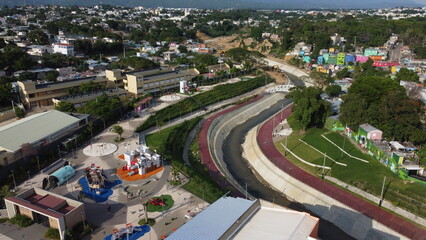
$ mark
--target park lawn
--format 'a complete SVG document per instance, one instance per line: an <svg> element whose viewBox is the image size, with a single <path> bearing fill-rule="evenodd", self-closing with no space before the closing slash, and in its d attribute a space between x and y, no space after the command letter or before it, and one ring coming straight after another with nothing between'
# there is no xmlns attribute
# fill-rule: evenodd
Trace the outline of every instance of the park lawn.
<svg viewBox="0 0 426 240"><path fill-rule="evenodd" d="M147 210L149 212L160 212L165 211L169 209L173 206L174 202L173 198L169 195L160 195L162 196L157 196L152 198L152 199L156 199L160 198L163 199L163 203L166 205L164 206L159 205L155 206L149 203L151 201L148 201Z"/></svg>
<svg viewBox="0 0 426 240"><path fill-rule="evenodd" d="M426 217L426 207L424 201L426 197L426 186L418 183L408 183L399 177L389 169L371 156L362 152L347 139L335 132L328 132L324 129L310 129L304 135L297 132L288 137L288 147L297 155L306 161L320 165L323 165L323 155L298 140L300 138L306 142L337 161L347 164L347 167L336 164L327 158L325 166L331 166L332 170L327 172L326 174L347 183L355 186L376 196L380 196L384 175L387 179L388 187L385 195L385 199L413 213ZM309 166L301 162L291 155L287 154L288 159L298 166L311 173L317 176L321 174L321 169ZM322 134L347 152L352 155L370 161L367 163L354 159L343 153L335 146L322 137ZM280 143L276 143L279 150L283 153L283 149ZM285 144L285 138L281 143Z"/></svg>
<svg viewBox="0 0 426 240"><path fill-rule="evenodd" d="M150 149L155 150L171 162L171 166L177 169L189 178L189 180L182 188L198 197L210 203L212 203L221 197L226 192L220 188L209 175L208 171L200 161L191 161L191 167L183 163L182 154L183 145L193 127L202 119L199 117L168 128L156 133L146 136L146 142ZM173 139L173 144L166 144L169 138Z"/></svg>
<svg viewBox="0 0 426 240"><path fill-rule="evenodd" d="M165 144L164 144L171 131L177 126L176 124L176 126L164 129L154 134L151 134L146 136L146 140L147 146L149 146L151 150L157 150L157 151L160 155L165 153L166 152L166 148Z"/></svg>

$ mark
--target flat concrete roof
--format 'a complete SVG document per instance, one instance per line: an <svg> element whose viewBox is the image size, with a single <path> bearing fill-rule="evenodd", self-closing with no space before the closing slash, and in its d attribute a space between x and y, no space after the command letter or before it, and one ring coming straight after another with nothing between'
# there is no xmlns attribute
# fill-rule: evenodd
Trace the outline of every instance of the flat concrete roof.
<svg viewBox="0 0 426 240"><path fill-rule="evenodd" d="M263 207L263 205L257 213L253 216L233 238L235 240L243 240L250 239L254 240L271 239L308 239L308 238L316 226L319 219L313 217L306 213L292 210L287 210L280 207L279 208Z"/></svg>
<svg viewBox="0 0 426 240"><path fill-rule="evenodd" d="M4 149L11 152L15 152L19 150L22 144L29 143L31 144L41 140L58 131L80 121L80 119L61 112L56 110L51 110L43 113L35 114L29 117L24 118L0 128L0 149Z"/></svg>

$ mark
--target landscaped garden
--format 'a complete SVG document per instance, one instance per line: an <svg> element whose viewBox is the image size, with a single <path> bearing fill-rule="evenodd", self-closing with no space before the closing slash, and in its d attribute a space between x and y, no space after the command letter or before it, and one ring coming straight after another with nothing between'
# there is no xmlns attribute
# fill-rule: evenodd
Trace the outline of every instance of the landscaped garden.
<svg viewBox="0 0 426 240"><path fill-rule="evenodd" d="M158 196L151 198L148 202L147 207L147 211L150 212L161 212L165 211L169 209L173 206L174 202L173 198L169 195L160 195L162 196Z"/></svg>
<svg viewBox="0 0 426 240"><path fill-rule="evenodd" d="M154 134L148 135L146 138L147 145L152 149L162 153L165 158L170 162L173 168L181 172L189 178L189 181L182 187L186 190L210 203L216 201L226 192L220 188L214 180L210 178L208 171L201 162L190 157L191 162L191 166L184 164L182 155L185 142L191 130L198 124L202 117L198 117L177 125L163 130Z"/></svg>
<svg viewBox="0 0 426 240"><path fill-rule="evenodd" d="M331 167L331 170L325 170L325 174L340 180L372 194L380 197L384 176L386 176L386 188L384 198L393 204L409 211L419 216L426 217L426 205L424 200L426 197L426 186L421 184L404 180L400 178L393 172L370 155L364 153L347 138L335 132L330 132L326 129L321 129L313 128L304 133L296 131L288 137L287 142L287 147L297 156L311 163L322 166L325 158L325 166ZM287 152L286 157L296 165L317 176L321 177L323 170L320 168L310 166L298 160ZM285 139L275 144L277 148L284 153L284 149L282 145L286 143ZM344 153L330 142L332 142L349 154Z"/></svg>
<svg viewBox="0 0 426 240"><path fill-rule="evenodd" d="M230 84L225 84L216 86L211 90L201 94L191 97L185 99L177 103L160 110L153 115L148 118L145 122L136 129L137 133L155 126L161 126L170 119L173 119L185 114L195 111L211 104L237 96L253 90L262 86L272 81L272 79L268 77L261 76L255 78Z"/></svg>

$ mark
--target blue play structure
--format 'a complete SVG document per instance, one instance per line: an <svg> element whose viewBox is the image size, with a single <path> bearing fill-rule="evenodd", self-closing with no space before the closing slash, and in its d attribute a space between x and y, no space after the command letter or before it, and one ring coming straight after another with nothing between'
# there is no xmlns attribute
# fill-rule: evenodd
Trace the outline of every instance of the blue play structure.
<svg viewBox="0 0 426 240"><path fill-rule="evenodd" d="M116 180L113 182L105 181L104 186L104 188L96 189L94 189L90 188L86 177L82 177L79 181L79 183L82 187L82 189L81 193L85 195L87 197L91 198L97 202L104 202L108 200L109 196L111 196L113 192L111 188L117 185L122 183L122 181L120 180Z"/></svg>
<svg viewBox="0 0 426 240"><path fill-rule="evenodd" d="M104 240L135 240L143 236L150 231L150 229L149 225L141 225L143 226L138 226L132 227L132 233L129 233L127 239L127 235L126 228L120 229L119 233L118 234L117 233L118 237L115 237L114 234L111 234L104 238Z"/></svg>

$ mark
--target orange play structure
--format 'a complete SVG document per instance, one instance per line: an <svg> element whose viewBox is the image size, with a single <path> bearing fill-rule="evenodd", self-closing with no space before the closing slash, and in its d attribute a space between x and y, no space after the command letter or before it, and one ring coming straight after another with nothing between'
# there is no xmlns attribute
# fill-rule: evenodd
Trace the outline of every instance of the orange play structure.
<svg viewBox="0 0 426 240"><path fill-rule="evenodd" d="M116 172L116 173L122 180L131 181L141 180L145 179L162 171L164 167L160 167L156 169L143 175L135 174L128 176L128 173L133 170L126 169L128 170L123 170L123 168L118 168Z"/></svg>

